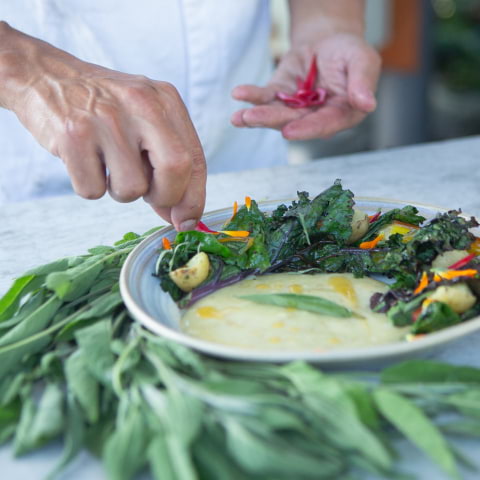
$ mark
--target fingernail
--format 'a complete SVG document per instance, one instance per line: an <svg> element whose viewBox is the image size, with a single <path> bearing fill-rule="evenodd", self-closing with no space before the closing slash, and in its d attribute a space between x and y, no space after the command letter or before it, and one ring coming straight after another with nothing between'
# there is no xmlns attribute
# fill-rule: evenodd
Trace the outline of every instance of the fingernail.
<svg viewBox="0 0 480 480"><path fill-rule="evenodd" d="M198 220L190 219L182 222L179 226L179 231L185 231L194 230L196 227L198 223Z"/></svg>

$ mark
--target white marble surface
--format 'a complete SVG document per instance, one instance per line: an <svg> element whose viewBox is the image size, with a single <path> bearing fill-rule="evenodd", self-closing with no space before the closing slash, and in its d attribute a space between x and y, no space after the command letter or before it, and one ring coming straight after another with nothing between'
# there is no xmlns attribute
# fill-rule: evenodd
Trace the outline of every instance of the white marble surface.
<svg viewBox="0 0 480 480"><path fill-rule="evenodd" d="M242 201L246 194L258 200L283 198L294 196L297 190L306 190L315 194L328 187L337 178L341 178L344 186L354 191L356 195L380 197L432 204L449 208L461 208L465 212L480 216L480 136L463 139L321 160L305 165L210 176L208 182L207 211L231 205L234 200ZM73 196L67 196L9 205L3 207L0 213L0 294L6 290L13 279L29 268L63 256L81 254L88 248L98 244L109 244L118 239L127 231L143 232L163 222L142 201L126 204L118 204L106 197L98 201L86 201ZM0 449L0 467L3 478L13 479L28 478L32 480L43 478L59 454L59 445L54 445L20 460L13 460L8 446ZM453 363L480 366L480 332L439 351L435 358ZM105 479L101 465L86 454L82 454L62 477L70 479ZM404 462L405 468L425 479L444 479L425 459L402 444L402 448L408 455L408 462ZM475 458L480 442L464 442L459 444L466 453ZM466 474L465 478L479 478L478 474Z"/></svg>

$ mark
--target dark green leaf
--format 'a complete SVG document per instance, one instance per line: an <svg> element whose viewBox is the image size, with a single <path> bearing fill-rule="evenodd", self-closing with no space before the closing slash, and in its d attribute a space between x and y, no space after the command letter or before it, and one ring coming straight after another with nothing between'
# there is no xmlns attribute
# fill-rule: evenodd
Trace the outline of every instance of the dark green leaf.
<svg viewBox="0 0 480 480"><path fill-rule="evenodd" d="M429 333L443 329L457 324L461 322L460 316L452 310L450 306L441 302L431 302L426 309L424 309L411 328L411 332L415 334L425 333Z"/></svg>

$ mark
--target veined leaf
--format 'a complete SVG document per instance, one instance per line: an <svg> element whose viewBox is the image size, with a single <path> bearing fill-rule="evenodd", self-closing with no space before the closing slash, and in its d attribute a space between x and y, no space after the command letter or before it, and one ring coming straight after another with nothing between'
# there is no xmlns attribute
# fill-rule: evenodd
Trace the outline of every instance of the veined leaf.
<svg viewBox="0 0 480 480"><path fill-rule="evenodd" d="M282 293L275 293L273 294L258 294L238 296L240 298L261 304L270 305L307 311L323 315L327 315L346 318L351 317L359 317L359 315L346 308L331 301L318 296Z"/></svg>
<svg viewBox="0 0 480 480"><path fill-rule="evenodd" d="M405 397L399 395L392 391L381 388L373 392L374 399L382 415L415 445L422 450L447 473L453 478L460 479L453 453L445 439L437 427L431 421L422 410Z"/></svg>

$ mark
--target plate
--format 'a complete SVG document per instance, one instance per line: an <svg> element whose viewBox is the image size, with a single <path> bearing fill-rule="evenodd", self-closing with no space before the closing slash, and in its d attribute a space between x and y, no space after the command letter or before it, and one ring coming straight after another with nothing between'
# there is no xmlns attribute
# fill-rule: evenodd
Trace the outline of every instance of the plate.
<svg viewBox="0 0 480 480"><path fill-rule="evenodd" d="M237 348L206 341L188 335L181 331L179 325L181 314L179 309L169 295L161 290L158 279L153 275L162 237L166 237L172 241L177 233L172 227L165 227L143 240L129 255L123 266L120 277L120 290L125 304L132 316L146 328L159 335L206 354L232 360L274 362L287 362L297 360L302 360L328 367L353 368L372 366L380 367L385 364L417 356L426 356L444 345L480 329L480 316L461 324L432 333L412 342L404 341L368 347L324 352L302 351L275 351L263 352ZM447 211L438 207L418 203L376 198L355 197L356 206L371 215L380 209L384 212L396 208L401 208L407 204L415 206L424 217L430 219L438 213ZM231 215L231 207L204 214L202 221L213 229L219 229ZM259 202L260 209L265 212L272 212L280 203L291 203L291 199Z"/></svg>

